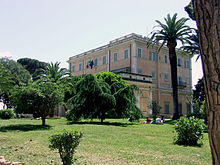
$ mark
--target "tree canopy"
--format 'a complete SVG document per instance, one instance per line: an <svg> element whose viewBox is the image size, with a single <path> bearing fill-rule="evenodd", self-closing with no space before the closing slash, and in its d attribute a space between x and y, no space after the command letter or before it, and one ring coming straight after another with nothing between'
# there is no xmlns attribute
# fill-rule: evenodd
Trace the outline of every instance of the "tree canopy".
<svg viewBox="0 0 220 165"><path fill-rule="evenodd" d="M46 65L46 68L43 68L38 71L39 78L44 78L45 80L49 80L55 82L59 81L60 80L66 76L71 74L70 73L66 68L61 68L59 67L60 63L58 62L54 63L50 62L52 63Z"/></svg>
<svg viewBox="0 0 220 165"><path fill-rule="evenodd" d="M47 65L47 63L38 61L39 60L28 58L20 58L22 59L18 59L17 62L21 64L25 69L29 71L32 76L37 70L41 69L45 69Z"/></svg>
<svg viewBox="0 0 220 165"><path fill-rule="evenodd" d="M125 82L120 75L115 74L110 72L103 72L95 75L87 74L89 75L83 75L77 82L74 89L72 87L72 96L69 100L69 103L73 104L73 109L68 113L72 115L72 120L77 120L81 117L86 118L100 118L102 123L106 117L131 117L134 119L138 119L142 117L142 113L140 109L136 105L136 99L134 91L139 89L136 86L127 84Z"/></svg>
<svg viewBox="0 0 220 165"><path fill-rule="evenodd" d="M57 84L53 82L47 81L38 80L27 85L17 86L13 89L11 96L12 102L14 106L17 113L30 113L35 115L35 117L41 117L42 119L42 125L45 125L45 120L47 115L49 115L49 111L54 109L58 104L62 102L63 98L63 92Z"/></svg>
<svg viewBox="0 0 220 165"><path fill-rule="evenodd" d="M14 85L12 85L14 82L12 80L13 77L10 71L1 64L0 65L0 94L2 90L3 91L8 90Z"/></svg>
<svg viewBox="0 0 220 165"><path fill-rule="evenodd" d="M6 58L2 58L1 60L0 58L0 64L2 65L9 70L10 70L10 71L13 76L13 78L12 78L15 84L19 85L23 83L28 83L28 82L31 78L31 76L29 72L20 64L13 60L10 60Z"/></svg>
<svg viewBox="0 0 220 165"><path fill-rule="evenodd" d="M10 97L10 92L13 86L16 85L27 84L31 77L30 73L20 64L15 61L7 59L8 58L1 58L0 61L0 67L1 65L0 71L1 69L0 73L2 77L0 81L1 81L2 85L2 89L0 93L2 99L4 103L5 104L6 104L8 108L11 108L10 100L9 95Z"/></svg>

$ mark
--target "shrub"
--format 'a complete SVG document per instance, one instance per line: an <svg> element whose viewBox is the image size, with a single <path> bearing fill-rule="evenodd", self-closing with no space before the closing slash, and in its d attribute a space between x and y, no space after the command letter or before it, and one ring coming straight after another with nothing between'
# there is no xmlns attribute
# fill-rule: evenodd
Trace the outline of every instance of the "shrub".
<svg viewBox="0 0 220 165"><path fill-rule="evenodd" d="M71 110L67 110L66 113L66 119L68 120L72 120L72 116L71 118L72 114L71 116Z"/></svg>
<svg viewBox="0 0 220 165"><path fill-rule="evenodd" d="M0 118L3 119L10 119L14 117L15 116L14 111L10 109L5 109L7 110L0 110Z"/></svg>
<svg viewBox="0 0 220 165"><path fill-rule="evenodd" d="M76 115L78 114L73 112L75 112L74 109L72 110L67 110L66 113L66 119L70 121L76 122L80 120L81 118L81 116L80 115Z"/></svg>
<svg viewBox="0 0 220 165"><path fill-rule="evenodd" d="M53 150L58 149L61 160L62 158L63 165L70 165L74 162L73 157L76 148L79 144L80 140L81 137L82 139L82 133L74 130L68 131L64 129L61 133L53 135L49 138L50 143L49 148Z"/></svg>
<svg viewBox="0 0 220 165"><path fill-rule="evenodd" d="M180 120L176 123L175 128L175 130L177 134L178 135L174 137L174 143L182 145L199 145L197 141L203 138L203 133L205 126L203 122L200 119L192 117L189 118L180 118ZM201 142L200 144L202 144Z"/></svg>
<svg viewBox="0 0 220 165"><path fill-rule="evenodd" d="M202 119L206 119L207 117L206 113L205 110L206 112L205 100L201 102L199 101L201 100L196 99L198 100L194 99L193 102L193 112L188 113L187 116L188 118L194 116L194 117Z"/></svg>

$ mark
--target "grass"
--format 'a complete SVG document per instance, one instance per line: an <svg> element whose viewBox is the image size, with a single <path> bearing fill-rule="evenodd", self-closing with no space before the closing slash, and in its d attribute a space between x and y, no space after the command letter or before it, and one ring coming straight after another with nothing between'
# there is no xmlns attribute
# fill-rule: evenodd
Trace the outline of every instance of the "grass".
<svg viewBox="0 0 220 165"><path fill-rule="evenodd" d="M51 164L55 165L62 164L57 151L52 151L48 148L49 144L48 137L64 129L76 129L85 133L79 146L77 149L76 156L77 160L76 164L99 165L114 165L121 164L119 165L161 164L185 164L189 165L198 164L204 165L211 164L211 156L207 134L204 134L203 145L200 147L184 146L174 145L173 140L174 122L169 122L163 125L155 125L134 123L130 123L125 120L107 119L105 123L102 126L98 121L88 122L68 123L65 118L59 119L49 119L46 121L47 127L41 127L41 121L37 120L23 119L0 120L0 155L4 155L7 161L19 161L26 165L46 165Z"/></svg>

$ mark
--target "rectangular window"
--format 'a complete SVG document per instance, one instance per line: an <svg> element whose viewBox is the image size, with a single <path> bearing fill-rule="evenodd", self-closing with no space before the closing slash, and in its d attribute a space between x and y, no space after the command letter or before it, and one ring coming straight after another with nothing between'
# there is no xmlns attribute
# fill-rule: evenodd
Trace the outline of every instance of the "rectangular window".
<svg viewBox="0 0 220 165"><path fill-rule="evenodd" d="M118 53L116 52L114 52L114 62L118 61Z"/></svg>
<svg viewBox="0 0 220 165"><path fill-rule="evenodd" d="M72 73L76 72L75 71L75 65L72 65Z"/></svg>
<svg viewBox="0 0 220 165"><path fill-rule="evenodd" d="M142 58L142 49L140 48L138 48L138 58Z"/></svg>
<svg viewBox="0 0 220 165"><path fill-rule="evenodd" d="M156 79L156 73L155 72L151 72L152 79Z"/></svg>
<svg viewBox="0 0 220 165"><path fill-rule="evenodd" d="M178 85L183 85L182 77L180 76L178 76Z"/></svg>
<svg viewBox="0 0 220 165"><path fill-rule="evenodd" d="M124 52L124 59L128 59L128 49L125 49Z"/></svg>
<svg viewBox="0 0 220 165"><path fill-rule="evenodd" d="M98 65L98 58L95 58L94 61L94 66L97 67Z"/></svg>
<svg viewBox="0 0 220 165"><path fill-rule="evenodd" d="M169 114L169 103L165 103L165 114Z"/></svg>
<svg viewBox="0 0 220 165"><path fill-rule="evenodd" d="M164 81L169 81L169 77L168 73L165 73L164 76Z"/></svg>
<svg viewBox="0 0 220 165"><path fill-rule="evenodd" d="M190 78L188 77L186 77L186 84L188 84L189 86L190 82Z"/></svg>
<svg viewBox="0 0 220 165"><path fill-rule="evenodd" d="M82 63L79 63L79 71L83 70L82 69Z"/></svg>
<svg viewBox="0 0 220 165"><path fill-rule="evenodd" d="M154 51L150 51L150 60L152 61L156 61L156 52Z"/></svg>
<svg viewBox="0 0 220 165"><path fill-rule="evenodd" d="M191 69L190 68L190 62L191 61L187 60L185 62L185 68Z"/></svg>
<svg viewBox="0 0 220 165"><path fill-rule="evenodd" d="M103 56L102 59L102 64L105 65L106 63L106 56Z"/></svg>
<svg viewBox="0 0 220 165"><path fill-rule="evenodd" d="M142 74L142 69L138 69L137 72L138 74Z"/></svg>
<svg viewBox="0 0 220 165"><path fill-rule="evenodd" d="M178 104L178 110L180 115L182 115L182 104Z"/></svg>
<svg viewBox="0 0 220 165"><path fill-rule="evenodd" d="M180 66L182 66L182 63L181 58L178 57L177 61L177 65Z"/></svg>
<svg viewBox="0 0 220 165"><path fill-rule="evenodd" d="M168 64L168 55L166 54L164 54L164 63L167 64Z"/></svg>

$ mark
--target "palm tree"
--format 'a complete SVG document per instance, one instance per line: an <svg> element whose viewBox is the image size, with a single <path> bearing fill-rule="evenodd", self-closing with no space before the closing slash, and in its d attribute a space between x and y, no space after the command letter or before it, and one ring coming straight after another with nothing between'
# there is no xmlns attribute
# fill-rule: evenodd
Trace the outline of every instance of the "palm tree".
<svg viewBox="0 0 220 165"><path fill-rule="evenodd" d="M43 77L43 78L51 80L52 82L56 82L64 78L65 76L70 75L70 72L65 68L61 68L59 67L60 63L59 62L53 63L51 61L51 63L47 65L45 69L41 69L39 70L40 74L39 74L40 76L38 77Z"/></svg>
<svg viewBox="0 0 220 165"><path fill-rule="evenodd" d="M181 50L185 51L183 52L186 53L191 57L195 56L193 55L198 55L196 59L196 61L199 59L200 55L200 48L199 44L198 31L197 29L193 29L195 30L195 33L190 35L190 36L187 37L188 40L187 41L180 49Z"/></svg>
<svg viewBox="0 0 220 165"><path fill-rule="evenodd" d="M41 69L36 72L36 75L40 75L37 77L43 79L43 81L50 81L55 83L59 82L64 79L67 75L70 75L70 72L65 68L60 68L59 65L60 63L59 62L53 63L51 61L51 63L47 65L45 69ZM54 115L54 109L51 109L50 112L50 117L53 117Z"/></svg>
<svg viewBox="0 0 220 165"><path fill-rule="evenodd" d="M155 21L159 24L158 25L159 30L156 30L150 33L153 35L149 38L147 45L148 46L157 44L160 41L162 41L158 49L158 53L165 44L168 48L169 52L169 57L171 68L172 90L173 88L173 104L174 110L173 119L179 119L178 105L178 101L177 74L177 60L176 51L177 41L179 41L183 44L188 40L187 35L188 37L191 32L191 28L185 24L188 19L186 18L182 18L178 20L177 19L177 13L175 13L171 19L170 13L169 15L168 13L167 18L164 18L165 22L165 24L157 20Z"/></svg>

